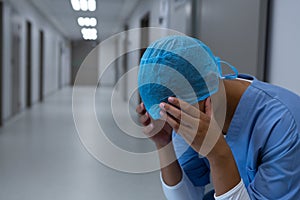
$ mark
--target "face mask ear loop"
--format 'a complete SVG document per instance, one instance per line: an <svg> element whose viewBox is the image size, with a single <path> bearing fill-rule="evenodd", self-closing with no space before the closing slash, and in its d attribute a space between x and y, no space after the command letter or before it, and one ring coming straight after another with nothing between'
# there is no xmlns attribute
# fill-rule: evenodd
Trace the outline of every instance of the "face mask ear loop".
<svg viewBox="0 0 300 200"><path fill-rule="evenodd" d="M215 58L215 62L218 68L219 74L220 79L225 79L225 77L223 75L221 63L222 62L220 58L218 57L213 57Z"/></svg>
<svg viewBox="0 0 300 200"><path fill-rule="evenodd" d="M222 61L219 57L215 57L215 61L218 67L220 79L227 79L231 80L232 79L236 79L238 76L238 70L230 64L228 62L224 61ZM231 74L223 75L222 68L221 64L225 64L230 67L230 68L234 73L235 74Z"/></svg>
<svg viewBox="0 0 300 200"><path fill-rule="evenodd" d="M230 64L228 62L224 61L221 60L220 63L227 64L225 65L229 66L234 73L235 74L228 74L223 76L222 74L222 77L224 77L224 79L230 79L228 80L236 79L238 76L238 70Z"/></svg>

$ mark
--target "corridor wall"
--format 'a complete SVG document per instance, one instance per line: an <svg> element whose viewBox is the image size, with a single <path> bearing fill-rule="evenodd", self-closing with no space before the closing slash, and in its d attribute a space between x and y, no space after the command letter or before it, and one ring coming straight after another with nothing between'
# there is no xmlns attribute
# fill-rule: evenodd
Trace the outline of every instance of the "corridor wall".
<svg viewBox="0 0 300 200"><path fill-rule="evenodd" d="M279 0L272 0L271 3L271 14L269 42L268 63L267 69L268 73L268 81L274 84L287 88L300 95L299 73L300 73L299 55L300 51L300 15L299 11L300 5L300 0L287 0L283 1Z"/></svg>
<svg viewBox="0 0 300 200"><path fill-rule="evenodd" d="M114 86L115 82L116 72L116 60L117 51L116 47L118 44L117 45L117 40L116 38L112 38L100 44L99 49L99 69L98 69L100 77L99 84L102 86L110 86L110 87ZM108 66L106 65L109 64Z"/></svg>
<svg viewBox="0 0 300 200"><path fill-rule="evenodd" d="M252 74L262 81L264 79L265 65L265 51L268 7L267 6L268 0L263 1L257 0L246 1L234 0L221 1L215 0L197 0L196 3L195 27L196 31L195 35L208 45L217 56L230 63L238 69L240 73ZM228 67L224 66L224 70Z"/></svg>
<svg viewBox="0 0 300 200"><path fill-rule="evenodd" d="M21 111L26 108L27 82L27 78L26 74L27 70L26 64L27 46L27 38L26 23L30 21L32 34L31 37L31 85L31 104L37 103L39 101L40 79L40 55L39 32L43 30L44 36L44 55L43 64L44 68L43 79L43 96L46 96L56 91L60 86L59 81L61 81L61 86L68 85L70 82L70 53L71 55L70 42L41 14L28 0L3 0L4 7L3 22L4 29L3 36L3 76L0 78L3 79L3 119L4 121L13 116L12 107L12 97L13 87L12 76L16 75L12 73L11 67L13 55L12 46L12 17L19 28L20 48L19 57L19 85L18 89L19 95L19 110Z"/></svg>

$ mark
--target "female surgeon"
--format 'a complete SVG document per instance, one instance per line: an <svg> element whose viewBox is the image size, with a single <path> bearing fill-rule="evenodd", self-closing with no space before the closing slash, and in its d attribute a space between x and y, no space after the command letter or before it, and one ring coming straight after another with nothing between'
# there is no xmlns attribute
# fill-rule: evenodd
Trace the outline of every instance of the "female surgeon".
<svg viewBox="0 0 300 200"><path fill-rule="evenodd" d="M214 56L208 47L199 40L185 36L169 36L156 41L147 48L141 60L138 78L139 92L143 101L136 109L140 116L140 121L144 127L144 132L155 144L158 150L161 167L161 179L164 192L167 198L171 200L185 200L204 199L204 187L212 180L214 188L213 199L271 199L300 199L300 97L285 89L259 81L254 77L246 75L239 75L234 67ZM220 64L226 64L233 70L235 74L223 75Z"/></svg>

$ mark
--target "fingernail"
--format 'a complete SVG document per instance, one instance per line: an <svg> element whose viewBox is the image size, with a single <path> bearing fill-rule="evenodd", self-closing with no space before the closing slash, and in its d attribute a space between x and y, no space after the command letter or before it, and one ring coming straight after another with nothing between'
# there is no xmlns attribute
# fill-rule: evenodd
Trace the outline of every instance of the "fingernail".
<svg viewBox="0 0 300 200"><path fill-rule="evenodd" d="M161 119L162 120L166 120L166 116L164 112L160 111Z"/></svg>
<svg viewBox="0 0 300 200"><path fill-rule="evenodd" d="M174 102L175 100L175 98L174 97L170 97L168 98L169 102Z"/></svg>
<svg viewBox="0 0 300 200"><path fill-rule="evenodd" d="M160 105L160 108L164 109L165 108L165 104L164 103L160 103L159 107Z"/></svg>
<svg viewBox="0 0 300 200"><path fill-rule="evenodd" d="M163 116L165 114L161 111L160 110L160 115Z"/></svg>

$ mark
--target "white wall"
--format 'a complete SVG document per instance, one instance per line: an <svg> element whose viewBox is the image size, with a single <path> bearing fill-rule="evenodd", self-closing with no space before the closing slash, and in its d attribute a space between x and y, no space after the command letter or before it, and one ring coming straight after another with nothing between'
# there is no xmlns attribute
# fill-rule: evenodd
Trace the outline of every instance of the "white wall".
<svg viewBox="0 0 300 200"><path fill-rule="evenodd" d="M11 11L10 7L4 3L3 12L4 10L3 23L3 77L1 77L1 79L3 78L3 107L2 105L3 111L3 118L5 119L10 116L11 110L11 78L10 80L11 75L10 60L11 53L11 49L10 40L11 40L10 35L6 33L11 30L10 22L9 18L10 20Z"/></svg>
<svg viewBox="0 0 300 200"><path fill-rule="evenodd" d="M63 84L65 85L70 82L70 48L69 41L63 37L61 33L57 31L51 23L46 19L26 0L18 1L20 0L11 0L7 1L4 1L4 18L2 19L4 23L4 36L3 75L3 119L5 120L11 117L12 114L11 109L11 96L12 91L10 62L11 54L11 18L13 15L17 15L20 27L20 37L21 41L20 48L20 104L21 110L25 108L26 100L26 60L27 42L26 21L30 21L32 24L32 54L31 61L32 59L31 83L32 97L31 95L32 104L37 102L39 98L39 73L40 75L39 68L40 59L39 50L39 31L42 29L45 35L44 46L44 96L48 95L58 89L58 68L62 62L62 71L64 78ZM59 47L60 43L64 44L64 48L65 56L62 56L63 60L59 60Z"/></svg>
<svg viewBox="0 0 300 200"><path fill-rule="evenodd" d="M270 37L269 56L268 69L269 73L268 78L271 83L279 85L287 88L295 92L300 95L300 81L299 83L300 65L299 59L300 51L300 14L299 10L300 6L300 0L272 0L271 14L272 18L271 22Z"/></svg>
<svg viewBox="0 0 300 200"><path fill-rule="evenodd" d="M125 44L126 42L126 34L125 32L121 34L120 37L117 38L117 54L120 55L121 55L118 59L117 61L118 73L118 81L125 73L125 68L124 64L125 60L125 55L122 55L124 52L126 48ZM123 78L121 84L119 85L118 83L119 88L117 88L121 93L124 101L125 100L127 99L127 92L126 94L127 88L127 79L125 78Z"/></svg>
<svg viewBox="0 0 300 200"><path fill-rule="evenodd" d="M197 14L196 18L197 34L200 39L208 45L217 56L230 63L238 69L240 73L250 74L256 76L260 79L263 79L264 65L264 57L266 21L266 17L267 1L255 0L246 1L236 0L228 0L224 1L214 0L202 0L197 2Z"/></svg>
<svg viewBox="0 0 300 200"><path fill-rule="evenodd" d="M65 86L70 85L71 77L71 44L69 42L65 42L64 44L63 42L63 48L62 61L62 80L63 86Z"/></svg>
<svg viewBox="0 0 300 200"><path fill-rule="evenodd" d="M191 20L192 14L192 0L180 0L176 2L173 0L169 0L169 19L168 28L173 29L188 35L191 36L192 36L192 18Z"/></svg>
<svg viewBox="0 0 300 200"><path fill-rule="evenodd" d="M98 82L102 86L108 86L112 87L115 83L116 69L116 61L118 50L118 40L115 38L109 38L109 39L102 41L100 45L95 46L93 43L84 41L73 43L73 57L74 57L73 61L76 66L80 72L80 77L76 77L76 85L91 86L96 86Z"/></svg>
<svg viewBox="0 0 300 200"><path fill-rule="evenodd" d="M32 97L31 95L32 103L33 103L37 102L39 98L39 90L40 86L39 81L40 67L39 52L40 54L39 47L39 32L38 27L36 24L32 24L32 44L31 59L32 63L31 70L32 70L31 73L32 78L31 83Z"/></svg>
<svg viewBox="0 0 300 200"><path fill-rule="evenodd" d="M72 56L71 54L72 60L72 82L74 82L76 78L76 84L79 85L86 85L84 86L91 85L96 85L98 81L99 67L99 48L94 49L97 45L97 42L93 41L85 41L79 40L81 41L73 41L72 44ZM82 70L84 67L84 71L81 72L81 76L77 78L77 74L78 70Z"/></svg>
<svg viewBox="0 0 300 200"><path fill-rule="evenodd" d="M99 56L100 58L99 63L100 61L99 68L99 72L102 74L100 78L100 85L103 86L113 86L115 82L116 71L115 66L116 68L116 62L117 50L116 48L118 45L116 38L112 39L109 39L102 43L101 44L99 48Z"/></svg>
<svg viewBox="0 0 300 200"><path fill-rule="evenodd" d="M80 78L76 80L76 85L79 85L92 86L96 87L98 82L99 68L99 48L95 48L90 52L84 60L79 70L82 70L80 74Z"/></svg>

